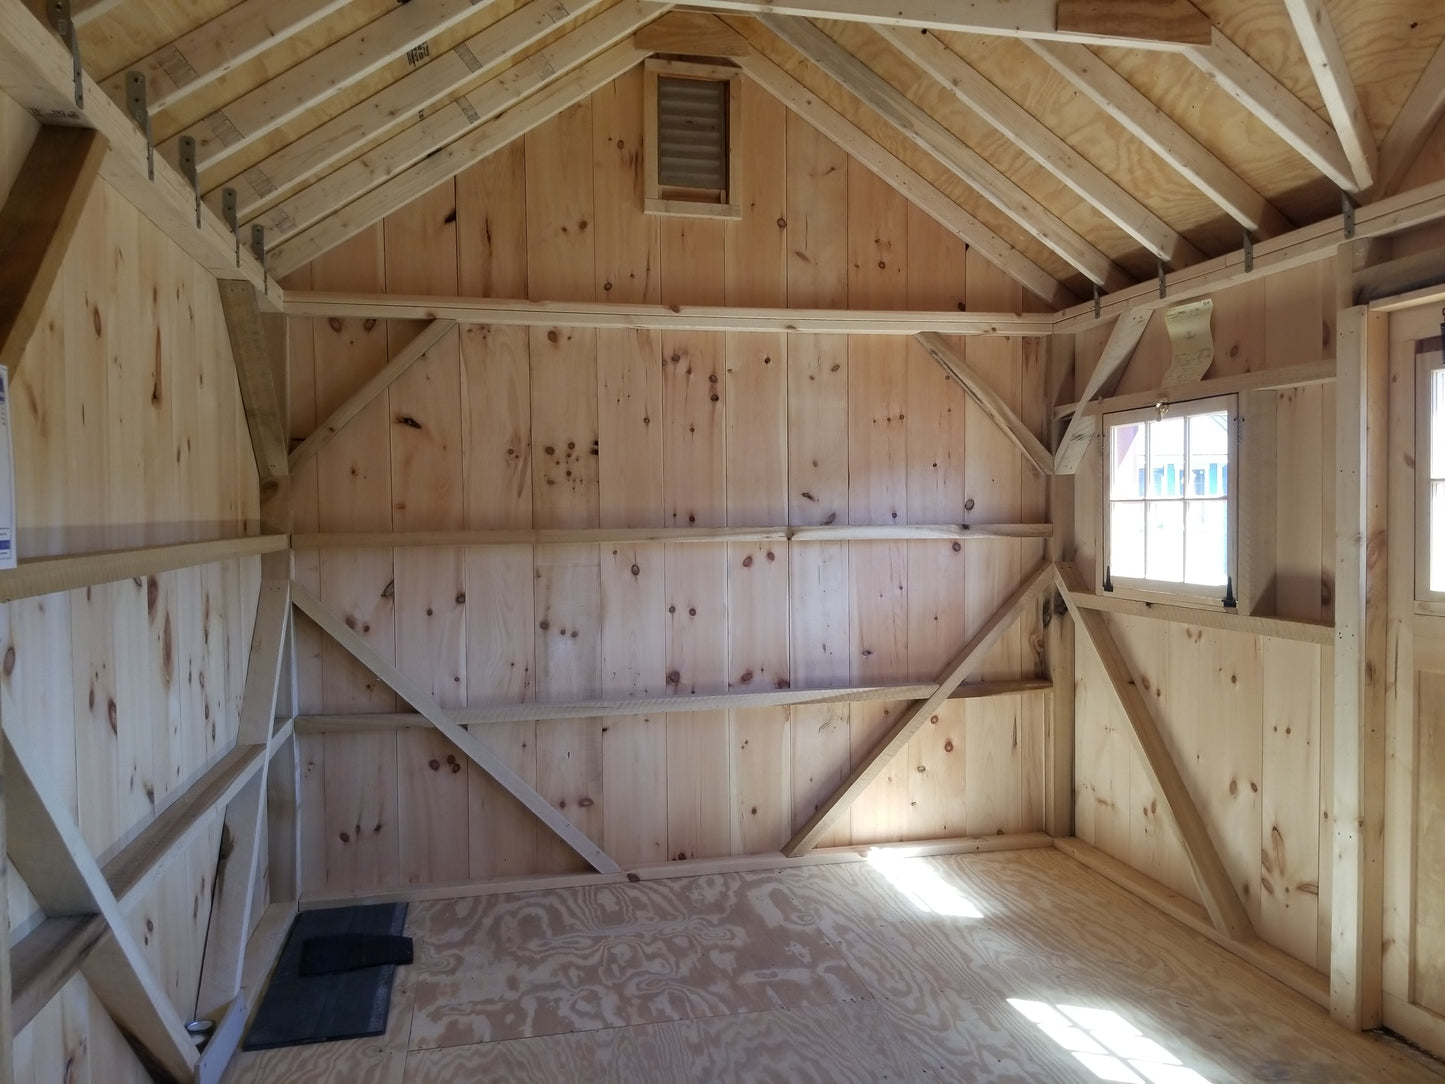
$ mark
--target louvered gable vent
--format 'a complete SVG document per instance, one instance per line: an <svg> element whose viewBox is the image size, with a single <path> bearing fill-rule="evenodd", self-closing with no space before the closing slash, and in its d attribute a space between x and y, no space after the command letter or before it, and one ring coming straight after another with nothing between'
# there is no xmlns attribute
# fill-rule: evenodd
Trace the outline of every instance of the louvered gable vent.
<svg viewBox="0 0 1445 1084"><path fill-rule="evenodd" d="M660 186L723 191L728 186L728 83L717 81L664 77L658 79L658 178Z"/></svg>
<svg viewBox="0 0 1445 1084"><path fill-rule="evenodd" d="M647 148L643 207L648 213L738 219L743 212L734 200L737 164L731 154L741 135L741 72L736 67L652 57L644 63L644 138Z"/></svg>

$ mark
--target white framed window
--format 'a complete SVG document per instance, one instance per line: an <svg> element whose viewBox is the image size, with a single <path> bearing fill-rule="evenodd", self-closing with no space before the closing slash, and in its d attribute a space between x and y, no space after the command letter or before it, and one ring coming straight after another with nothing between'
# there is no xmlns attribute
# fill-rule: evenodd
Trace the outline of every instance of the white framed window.
<svg viewBox="0 0 1445 1084"><path fill-rule="evenodd" d="M1107 461L1103 590L1233 606L1237 569L1239 445L1237 397L1228 395L1104 415L1105 452Z"/></svg>
<svg viewBox="0 0 1445 1084"><path fill-rule="evenodd" d="M1417 364L1419 375L1417 390L1417 464L1416 599L1422 600L1445 601L1445 363L1438 340L1424 340L1417 345Z"/></svg>

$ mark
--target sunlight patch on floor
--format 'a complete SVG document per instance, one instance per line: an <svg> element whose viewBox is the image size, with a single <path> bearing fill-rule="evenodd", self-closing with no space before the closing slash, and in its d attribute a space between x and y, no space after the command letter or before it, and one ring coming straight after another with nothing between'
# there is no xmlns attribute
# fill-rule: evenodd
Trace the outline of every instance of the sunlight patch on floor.
<svg viewBox="0 0 1445 1084"><path fill-rule="evenodd" d="M1084 1065L1100 1080L1134 1084L1210 1084L1207 1078L1185 1065L1161 1044L1146 1036L1116 1011L1010 998L1009 1003Z"/></svg>
<svg viewBox="0 0 1445 1084"><path fill-rule="evenodd" d="M947 917L978 918L984 917L978 907L927 863L894 850L888 851L876 850L869 853L868 863L879 872L921 912Z"/></svg>

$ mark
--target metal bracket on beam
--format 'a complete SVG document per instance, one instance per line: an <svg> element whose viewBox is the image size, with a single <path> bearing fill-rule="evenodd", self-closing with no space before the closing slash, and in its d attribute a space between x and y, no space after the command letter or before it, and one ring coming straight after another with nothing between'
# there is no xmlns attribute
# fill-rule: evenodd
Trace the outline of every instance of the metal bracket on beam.
<svg viewBox="0 0 1445 1084"><path fill-rule="evenodd" d="M144 76L140 71L132 70L126 74L126 101L127 111L145 137L147 152L148 178L153 181L155 176L154 167L154 147L150 117L147 104L147 84Z"/></svg>
<svg viewBox="0 0 1445 1084"><path fill-rule="evenodd" d="M1341 190L1342 213L1344 228L1344 235L1346 239L1353 239L1356 231L1356 207L1348 192Z"/></svg>
<svg viewBox="0 0 1445 1084"><path fill-rule="evenodd" d="M1243 232L1243 239L1242 246L1244 257L1244 268L1247 273L1252 272L1254 264L1254 248L1252 236L1246 228Z"/></svg>
<svg viewBox="0 0 1445 1084"><path fill-rule="evenodd" d="M184 135L180 137L178 157L181 172L190 182L194 192L196 224L197 228L202 226L201 207L201 196L196 154L196 142L193 136Z"/></svg>
<svg viewBox="0 0 1445 1084"><path fill-rule="evenodd" d="M1093 283L1093 313L1095 320L1101 317L1101 298L1100 287L1098 283Z"/></svg>
<svg viewBox="0 0 1445 1084"><path fill-rule="evenodd" d="M1164 261L1160 258L1157 262L1158 276L1159 297L1162 299L1166 298L1166 273Z"/></svg>
<svg viewBox="0 0 1445 1084"><path fill-rule="evenodd" d="M235 251L236 267L240 268L240 251L237 190L233 187L225 187L222 191L222 210L224 219L232 231L235 244Z"/></svg>
<svg viewBox="0 0 1445 1084"><path fill-rule="evenodd" d="M70 0L49 0L48 11L51 22L58 34L68 47L71 55L74 90L74 98L77 109L84 109L84 74L81 59L78 35L71 13Z"/></svg>
<svg viewBox="0 0 1445 1084"><path fill-rule="evenodd" d="M251 227L251 239L250 243L251 251L261 266L263 274L263 293L269 293L269 286L266 269L265 230L263 224L253 223Z"/></svg>

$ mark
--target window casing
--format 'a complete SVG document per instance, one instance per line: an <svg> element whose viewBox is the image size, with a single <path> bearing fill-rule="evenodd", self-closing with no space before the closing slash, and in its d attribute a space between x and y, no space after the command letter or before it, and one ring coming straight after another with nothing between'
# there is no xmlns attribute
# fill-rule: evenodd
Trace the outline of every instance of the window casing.
<svg viewBox="0 0 1445 1084"><path fill-rule="evenodd" d="M652 58L644 63L644 136L645 146L644 209L646 213L736 219L741 218L741 207L737 200L737 156L734 151L740 140L741 112L741 70L720 65Z"/></svg>
<svg viewBox="0 0 1445 1084"><path fill-rule="evenodd" d="M1237 583L1239 456L1237 397L1223 396L1105 415L1103 420L1106 462L1103 590L1147 597L1164 595L1174 601L1234 605L1234 588Z"/></svg>

